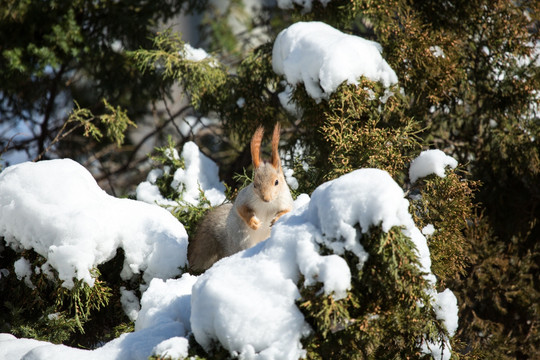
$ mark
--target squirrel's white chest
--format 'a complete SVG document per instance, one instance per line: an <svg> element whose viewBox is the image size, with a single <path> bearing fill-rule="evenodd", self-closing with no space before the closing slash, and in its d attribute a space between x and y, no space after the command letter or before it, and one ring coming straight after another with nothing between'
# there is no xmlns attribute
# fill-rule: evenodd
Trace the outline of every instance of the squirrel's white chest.
<svg viewBox="0 0 540 360"><path fill-rule="evenodd" d="M274 202L270 202L268 203L261 201L255 208L255 214L263 224L270 225L272 221L276 215L279 211L279 206Z"/></svg>
<svg viewBox="0 0 540 360"><path fill-rule="evenodd" d="M278 215L284 211L292 210L293 200L289 190L283 191L272 201L266 202L256 195L253 188L253 183L240 191L227 219L227 244L225 247L226 253L234 253L251 247L262 241L266 240L270 236L272 225ZM260 222L257 229L252 229L240 215L238 211L241 206L247 206L254 214Z"/></svg>

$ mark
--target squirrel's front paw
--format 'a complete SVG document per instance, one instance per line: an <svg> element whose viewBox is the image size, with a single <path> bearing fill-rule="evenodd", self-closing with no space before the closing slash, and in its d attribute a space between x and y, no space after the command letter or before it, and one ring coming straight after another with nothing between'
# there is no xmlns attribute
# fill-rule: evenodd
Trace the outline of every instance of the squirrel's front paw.
<svg viewBox="0 0 540 360"><path fill-rule="evenodd" d="M252 230L257 230L259 227L261 222L260 221L256 216L252 216L250 219L248 224L250 228L254 229Z"/></svg>
<svg viewBox="0 0 540 360"><path fill-rule="evenodd" d="M271 226L273 226L275 223L281 216L290 211L289 209L284 209L286 210L283 210L277 213L275 217L273 218L271 222Z"/></svg>

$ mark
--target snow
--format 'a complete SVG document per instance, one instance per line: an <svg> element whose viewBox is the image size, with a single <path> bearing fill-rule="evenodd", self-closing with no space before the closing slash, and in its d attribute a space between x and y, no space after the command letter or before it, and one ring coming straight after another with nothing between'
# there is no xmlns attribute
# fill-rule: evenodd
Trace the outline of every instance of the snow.
<svg viewBox="0 0 540 360"><path fill-rule="evenodd" d="M457 299L450 289L446 289L440 293L433 293L434 301L434 310L437 318L443 322L447 330L450 337L453 337L458 327L458 308ZM421 346L423 354L431 354L433 359L450 360L451 356L451 346L448 338L445 338L442 342L438 343L428 342L424 341Z"/></svg>
<svg viewBox="0 0 540 360"><path fill-rule="evenodd" d="M243 108L245 105L246 101L244 97L240 97L236 102L236 104L239 108Z"/></svg>
<svg viewBox="0 0 540 360"><path fill-rule="evenodd" d="M439 360L450 360L451 356L451 347L448 341L444 341L443 344L425 343L425 341L422 345L422 353L427 354L431 354L432 359Z"/></svg>
<svg viewBox="0 0 540 360"><path fill-rule="evenodd" d="M179 54L189 61L197 63L205 61L208 66L215 68L219 66L218 60L209 54L203 49L194 47L188 43L185 43L183 49L179 51Z"/></svg>
<svg viewBox="0 0 540 360"><path fill-rule="evenodd" d="M434 57L440 57L445 58L445 55L443 49L436 45L435 46L431 46L429 49Z"/></svg>
<svg viewBox="0 0 540 360"><path fill-rule="evenodd" d="M121 298L120 299L124 312L128 317L131 321L135 321L137 319L140 308L139 300L134 291L128 290L122 286L120 289Z"/></svg>
<svg viewBox="0 0 540 360"><path fill-rule="evenodd" d="M445 289L443 292L436 294L435 302L436 306L434 307L437 318L443 320L443 321L450 336L454 336L455 333L458 327L458 310L457 299L451 290Z"/></svg>
<svg viewBox="0 0 540 360"><path fill-rule="evenodd" d="M0 359L4 360L13 359L22 359L25 354L34 348L41 346L46 346L51 344L48 343L31 339L18 339L14 336L9 334L0 334Z"/></svg>
<svg viewBox="0 0 540 360"><path fill-rule="evenodd" d="M141 309L134 327L136 331L155 327L159 327L172 322L179 322L186 331L191 331L191 327L189 321L191 309L191 289L198 277L187 274L183 274L180 279L169 279L165 280L159 279L153 279L149 287L143 295L141 299Z"/></svg>
<svg viewBox="0 0 540 360"><path fill-rule="evenodd" d="M198 343L206 349L210 347L213 341L217 340L232 353L237 353L246 358L255 358L255 351L260 358L296 359L305 354L301 347L300 339L308 330L302 315L294 301L300 297L298 289L293 281L282 275L279 262L265 254L258 256L244 258L240 255L224 259L203 274L193 288L191 321L193 332Z"/></svg>
<svg viewBox="0 0 540 360"><path fill-rule="evenodd" d="M435 230L434 226L431 224L429 224L422 228L422 234L426 236L430 236L434 234Z"/></svg>
<svg viewBox="0 0 540 360"><path fill-rule="evenodd" d="M307 354L300 341L311 333L311 329L296 304L300 296L300 286L321 286L321 293L337 300L345 298L351 286L351 270L342 256L347 249L358 257L358 266L362 267L369 256L360 243L360 238L374 226L381 226L384 232L398 226L415 244L421 268L432 285L436 280L430 270L431 262L425 237L415 225L408 210L409 204L402 189L385 171L376 169L359 169L319 186L310 197L304 193L295 200L293 211L285 215L273 226L270 238L252 248L223 259L198 277L187 274L180 275L177 269L162 269L163 264L185 265L185 232L181 224L165 209L138 201L112 198L101 190L85 169L71 160L55 160L13 166L0 173L0 233L14 249L33 248L47 258L47 263L55 269L72 269L62 277L85 277L92 266L113 257L116 249L122 246L126 252L126 272L144 271L147 282L139 302L133 290L121 289L122 306L135 322L135 332L122 335L94 350L81 350L34 340L16 339L8 335L0 335L0 359L29 359L36 360L66 358L110 360L117 359L145 359L150 355L178 357L187 355L189 333L206 350L218 342L232 355L245 359L299 359ZM451 336L457 328L457 302L450 289L438 294L430 286L426 291L431 292L437 317L446 323ZM215 183L201 174L207 172L196 147L181 151L191 178L204 180L200 183ZM424 351L433 355L440 353L440 344L423 344ZM68 255L51 259L55 252L48 249L53 245ZM29 271L23 260L16 275L24 276ZM188 187L195 183L179 177L179 184ZM148 178L156 180L161 174L155 170ZM321 255L321 246L330 249L329 255ZM134 247L141 250L138 257L131 255ZM77 229L92 229L90 234ZM444 357L450 353L445 347Z"/></svg>
<svg viewBox="0 0 540 360"><path fill-rule="evenodd" d="M186 261L187 235L183 226L166 210L137 201L111 197L101 190L89 172L79 164L69 159L36 162L28 162L12 166L0 173L0 236L4 236L7 245L17 251L24 249L32 249L48 260L41 269L46 272L50 266L55 269L66 288L71 288L74 284L73 279L83 280L91 286L95 282L91 274L92 269L114 257L118 248L125 250L125 261L121 276L127 280L134 274L143 273L143 278L148 282L153 278L169 278L180 274L178 268L184 266Z"/></svg>
<svg viewBox="0 0 540 360"><path fill-rule="evenodd" d="M31 263L26 259L24 258L20 258L14 262L14 271L16 275L18 280L20 280L24 279L25 284L30 288L34 288L34 286L31 282L30 276L32 275Z"/></svg>
<svg viewBox="0 0 540 360"><path fill-rule="evenodd" d="M157 356L164 359L168 358L175 359L182 359L187 358L188 354L189 342L185 337L173 337L162 342L155 347L152 352L152 355Z"/></svg>
<svg viewBox="0 0 540 360"><path fill-rule="evenodd" d="M181 191L184 191L183 200L196 206L200 200L200 195L199 186L204 192L207 198L213 206L221 204L225 199L224 191L225 187L219 180L218 173L219 169L215 163L201 152L195 143L189 142L184 145L182 154L185 164L185 169L180 169L176 170L171 186L177 188Z"/></svg>
<svg viewBox="0 0 540 360"><path fill-rule="evenodd" d="M453 157L447 155L440 150L427 150L422 152L419 156L412 161L409 170L409 176L411 183L415 183L420 178L433 174L443 178L445 177L445 170L447 166L453 169L457 167L458 163Z"/></svg>
<svg viewBox="0 0 540 360"><path fill-rule="evenodd" d="M381 56L382 49L378 43L364 39L360 37L346 34L322 22L299 22L290 26L278 34L273 48L272 61L274 72L279 75L284 75L288 83L294 85L303 83L308 94L317 101L328 98L337 88L341 83L358 84L358 79L363 76L373 81L380 82L386 87L396 84L398 80L395 72Z"/></svg>
<svg viewBox="0 0 540 360"><path fill-rule="evenodd" d="M297 106L292 99L293 91L293 87L289 84L285 84L285 88L283 92L278 93L278 98L282 107L291 115L297 118L301 118L303 113L301 107Z"/></svg>
<svg viewBox="0 0 540 360"><path fill-rule="evenodd" d="M195 143L190 141L185 144L182 151L181 156L184 160L185 168L180 168L175 171L171 187L182 193L182 201L192 205L198 205L201 200L200 195L200 190L203 190L205 196L212 206L219 205L225 201L225 186L219 180L218 174L219 170L215 163L201 152ZM148 175L146 181L139 184L136 190L136 199L147 203L173 207L178 206L177 202L166 199L162 196L156 184L157 179L163 175L162 169L154 169ZM177 154L170 155L179 158Z"/></svg>
<svg viewBox="0 0 540 360"><path fill-rule="evenodd" d="M0 359L11 360L23 359L28 360L39 360L60 359L101 360L123 359L146 360L150 355L173 356L186 354L188 349L186 335L190 328L189 321L191 288L197 277L185 274L179 279L169 279L165 281L155 278L141 299L141 311L135 324L136 332L124 334L117 338L94 350L82 350L30 339L18 339L8 334L0 334Z"/></svg>
<svg viewBox="0 0 540 360"><path fill-rule="evenodd" d="M163 206L169 206L173 207L178 205L177 203L162 196L160 190L156 184L156 180L154 180L150 173L147 177L147 181L141 183L137 186L136 191L136 199L150 204L157 204Z"/></svg>
<svg viewBox="0 0 540 360"><path fill-rule="evenodd" d="M61 345L56 345L42 341L27 339L17 339L3 335L0 339L0 359L5 360L15 360L19 359L30 360L46 360L67 359L90 360L120 359L147 360L155 346L170 338L176 336L170 334L183 334L181 324L171 324L158 328L154 328L132 333L124 334L108 343L102 347L94 350L87 350L77 349Z"/></svg>
<svg viewBox="0 0 540 360"><path fill-rule="evenodd" d="M362 235L357 232L355 225L360 225L361 233L368 233L371 226L381 226L383 231L387 232L393 227L403 227L403 232L406 236L410 237L416 248L422 271L426 273L426 279L435 284L435 278L431 271L431 261L426 239L416 226L408 210L409 204L402 189L391 177L387 172L377 169L360 169L344 175L339 178L323 184L313 192L310 217L315 224L321 228L323 234L332 239L342 239L342 241L325 242L336 254L342 254L344 250L348 250L357 255L361 266L369 256L357 239Z"/></svg>
<svg viewBox="0 0 540 360"><path fill-rule="evenodd" d="M203 60L211 58L211 57L204 49L196 48L192 47L190 44L186 43L185 45L184 43L184 55L186 59L190 61L199 62Z"/></svg>
<svg viewBox="0 0 540 360"><path fill-rule="evenodd" d="M295 284L303 275L306 287L322 283L323 293L338 299L344 298L351 283L351 272L342 256L338 256L348 249L358 256L360 267L368 257L359 241L362 234L368 232L371 226L382 225L384 232L395 226L401 226L416 245L421 264L421 269L427 273L426 278L434 284L435 278L430 271L430 259L426 239L413 223L403 191L385 171L374 169L360 169L317 187L310 200L304 196L295 203L295 210L276 223L268 240L246 251L221 260L200 277L193 289L191 321L195 338L206 349L217 340L229 351L247 359L262 359L266 358L297 359L305 354L299 341L310 331L294 303L299 297L299 291ZM323 245L332 250L334 254L323 256L317 250ZM360 232L355 228L354 224L360 224Z"/></svg>
<svg viewBox="0 0 540 360"><path fill-rule="evenodd" d="M294 170L290 168L283 166L283 172L287 183L292 190L297 190L299 185L298 182L298 180L293 176L294 172Z"/></svg>

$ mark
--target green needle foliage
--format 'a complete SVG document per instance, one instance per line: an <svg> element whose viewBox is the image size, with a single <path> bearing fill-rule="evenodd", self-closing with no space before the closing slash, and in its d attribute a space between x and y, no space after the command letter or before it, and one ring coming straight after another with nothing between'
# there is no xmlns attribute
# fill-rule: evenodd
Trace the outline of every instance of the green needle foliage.
<svg viewBox="0 0 540 360"><path fill-rule="evenodd" d="M62 343L74 346L93 346L101 339L106 338L105 329L98 327L103 326L105 318L112 319L125 321L125 315L119 313L112 315L99 312L107 308L113 308L111 300L119 302L119 298L113 295L110 284L100 280L101 274L98 268L94 269L92 273L95 282L92 287L83 281L74 279L74 286L70 289L63 287L55 270L50 268L31 275L28 284L17 279L13 267L9 266L10 275L3 277L0 284L2 292L2 301L1 330L10 332L17 336L49 341L55 343ZM28 250L20 254L6 248L3 252L3 256L8 260L23 258L31 261L32 265L44 269L45 259L33 251Z"/></svg>
<svg viewBox="0 0 540 360"><path fill-rule="evenodd" d="M142 73L149 71L162 76L163 80L172 79L179 81L189 95L190 104L197 109L201 107L205 98L218 96L222 91L227 75L224 69L214 60L210 58L199 61L195 61L186 59L187 53L184 46L184 42L180 39L179 35L168 31L157 34L153 42L154 49L150 50L141 49L130 53Z"/></svg>
<svg viewBox="0 0 540 360"><path fill-rule="evenodd" d="M309 359L390 359L422 358L418 345L423 339L435 342L444 339L445 333L444 325L436 318L430 303L430 297L426 291L429 286L419 270L417 257L414 251L414 246L408 238L402 234L401 229L395 228L386 233L379 228L372 228L368 234L363 235L360 241L369 254L369 258L359 270L358 260L352 253L345 256L352 273L352 288L346 299L335 301L331 296L321 297L319 287L302 288L302 297L298 305L315 331L306 341Z"/></svg>
<svg viewBox="0 0 540 360"><path fill-rule="evenodd" d="M468 227L467 222L475 218L473 199L473 191L477 186L476 182L465 181L455 172L451 172L444 178L433 175L421 180L411 189L411 193L416 193L411 202L410 210L414 217L417 225L421 229L430 224L436 229L434 233L428 237L428 242L433 259L432 270L443 283L466 274L466 269L472 260L474 250L465 233Z"/></svg>

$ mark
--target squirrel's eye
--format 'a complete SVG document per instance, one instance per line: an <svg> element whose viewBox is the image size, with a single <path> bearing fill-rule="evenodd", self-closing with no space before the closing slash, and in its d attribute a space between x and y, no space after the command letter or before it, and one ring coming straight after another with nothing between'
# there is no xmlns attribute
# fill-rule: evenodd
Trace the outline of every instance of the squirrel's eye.
<svg viewBox="0 0 540 360"><path fill-rule="evenodd" d="M277 186L279 182L276 178L275 182L275 186Z"/></svg>

